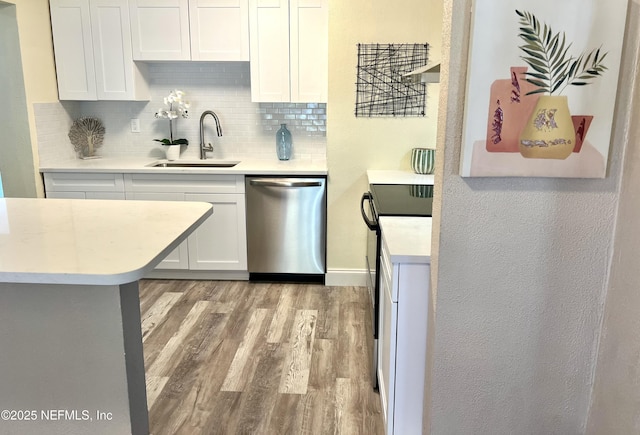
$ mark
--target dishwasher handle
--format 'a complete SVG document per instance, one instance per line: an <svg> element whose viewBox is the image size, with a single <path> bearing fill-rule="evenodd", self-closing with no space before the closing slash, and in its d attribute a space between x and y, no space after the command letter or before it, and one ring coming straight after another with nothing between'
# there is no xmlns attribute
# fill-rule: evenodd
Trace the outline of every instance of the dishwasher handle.
<svg viewBox="0 0 640 435"><path fill-rule="evenodd" d="M322 186L322 182L314 180L295 180L273 179L251 179L250 184L254 186L282 187L317 187Z"/></svg>

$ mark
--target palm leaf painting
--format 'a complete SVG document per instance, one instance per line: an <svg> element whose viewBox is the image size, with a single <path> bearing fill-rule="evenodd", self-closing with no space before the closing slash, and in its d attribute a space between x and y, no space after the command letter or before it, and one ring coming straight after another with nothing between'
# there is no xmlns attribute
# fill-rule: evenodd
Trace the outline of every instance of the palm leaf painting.
<svg viewBox="0 0 640 435"><path fill-rule="evenodd" d="M587 54L583 53L576 58L568 54L571 44L567 44L565 33L554 33L550 26L541 22L530 12L515 10L516 14L520 17L519 36L524 43L518 47L525 53L521 57L530 67L532 71L526 72L526 80L538 88L526 94L547 93L551 95L557 92L559 95L568 85L583 86L590 84L597 77L602 75L607 69L603 62L608 53L602 54L600 48L593 50Z"/></svg>

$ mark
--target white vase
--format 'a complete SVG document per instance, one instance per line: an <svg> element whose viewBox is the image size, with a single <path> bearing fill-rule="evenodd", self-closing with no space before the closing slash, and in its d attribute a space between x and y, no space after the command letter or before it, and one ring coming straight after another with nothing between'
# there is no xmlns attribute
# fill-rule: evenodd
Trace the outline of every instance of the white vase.
<svg viewBox="0 0 640 435"><path fill-rule="evenodd" d="M167 160L171 161L179 159L180 155L180 150L181 146L179 145L167 145L165 146L166 158Z"/></svg>

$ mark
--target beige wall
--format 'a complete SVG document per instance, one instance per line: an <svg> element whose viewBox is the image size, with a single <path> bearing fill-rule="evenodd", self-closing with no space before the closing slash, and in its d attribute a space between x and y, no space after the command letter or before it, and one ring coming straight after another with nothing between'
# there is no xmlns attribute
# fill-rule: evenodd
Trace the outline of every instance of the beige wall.
<svg viewBox="0 0 640 435"><path fill-rule="evenodd" d="M16 17L17 17L25 92L31 143L34 161L30 167L26 162L21 164L20 170L31 175L35 180L39 195L42 195L42 183L36 168L38 167L37 154L37 143L33 103L40 102L53 102L58 100L49 13L49 0L4 0L5 3L16 4Z"/></svg>
<svg viewBox="0 0 640 435"><path fill-rule="evenodd" d="M412 43L427 42L434 45L429 57L439 57L441 12L430 10L429 3L422 0L383 1L379 0L329 0L329 97L327 107L327 154L329 169L328 206L328 269L364 269L366 229L360 216L359 201L361 196L367 189L366 169L409 169L409 154L412 147L435 146L438 85L429 85L427 101L427 116L418 118L355 118L357 43Z"/></svg>

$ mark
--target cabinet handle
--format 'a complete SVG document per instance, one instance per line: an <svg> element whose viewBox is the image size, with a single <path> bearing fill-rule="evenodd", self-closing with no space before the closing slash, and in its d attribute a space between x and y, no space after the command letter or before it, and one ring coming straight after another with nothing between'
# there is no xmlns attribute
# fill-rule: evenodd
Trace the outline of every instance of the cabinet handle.
<svg viewBox="0 0 640 435"><path fill-rule="evenodd" d="M298 181L288 180L266 179L260 179L256 180L250 180L250 184L256 186L281 187L318 187L323 185L320 181Z"/></svg>

